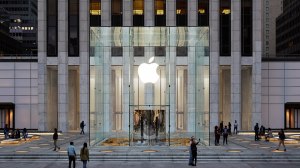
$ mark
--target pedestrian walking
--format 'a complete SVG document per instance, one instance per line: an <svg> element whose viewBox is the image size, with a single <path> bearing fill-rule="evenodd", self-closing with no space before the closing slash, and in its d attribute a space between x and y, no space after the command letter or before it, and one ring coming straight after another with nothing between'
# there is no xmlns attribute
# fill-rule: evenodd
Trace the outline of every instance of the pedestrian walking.
<svg viewBox="0 0 300 168"><path fill-rule="evenodd" d="M234 134L237 134L238 125L236 120L235 119L234 128Z"/></svg>
<svg viewBox="0 0 300 168"><path fill-rule="evenodd" d="M25 141L26 141L27 135L28 137L27 129L25 128L23 128L22 134Z"/></svg>
<svg viewBox="0 0 300 168"><path fill-rule="evenodd" d="M282 144L284 148L284 151L286 151L286 146L285 148L284 140L286 139L285 134L282 128L278 133L279 137L279 144L276 150L280 150L279 149L281 145Z"/></svg>
<svg viewBox="0 0 300 168"><path fill-rule="evenodd" d="M57 129L56 127L54 130L53 138L54 144L54 150L52 151L56 151L57 148L59 151L60 148L57 144L58 138L58 134Z"/></svg>
<svg viewBox="0 0 300 168"><path fill-rule="evenodd" d="M75 168L76 164L76 151L74 146L74 142L70 142L70 144L67 149L68 156L69 162L69 168L71 168L71 165L73 161L73 168Z"/></svg>
<svg viewBox="0 0 300 168"><path fill-rule="evenodd" d="M223 125L223 121L221 121L220 126L221 135L223 133L223 129L224 129Z"/></svg>
<svg viewBox="0 0 300 168"><path fill-rule="evenodd" d="M86 141L83 145L83 146L80 151L80 156L81 160L83 163L83 168L86 168L87 162L88 160L89 162L89 151L87 147L87 144Z"/></svg>
<svg viewBox="0 0 300 168"><path fill-rule="evenodd" d="M228 136L228 129L226 125L223 130L223 146L225 143L225 141L227 145L228 143L227 144Z"/></svg>
<svg viewBox="0 0 300 168"><path fill-rule="evenodd" d="M216 125L214 130L215 140L215 146L218 146L219 142L218 141L218 126Z"/></svg>
<svg viewBox="0 0 300 168"><path fill-rule="evenodd" d="M84 134L84 130L85 124L83 120L80 124L81 131L80 134Z"/></svg>
<svg viewBox="0 0 300 168"><path fill-rule="evenodd" d="M255 141L259 141L259 135L258 137L259 131L259 126L257 122L255 126L254 125L255 137Z"/></svg>

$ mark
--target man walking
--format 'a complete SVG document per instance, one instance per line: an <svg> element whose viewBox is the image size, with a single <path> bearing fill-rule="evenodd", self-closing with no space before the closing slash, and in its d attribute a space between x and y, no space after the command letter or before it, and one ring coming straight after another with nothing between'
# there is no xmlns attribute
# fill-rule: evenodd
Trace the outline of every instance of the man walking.
<svg viewBox="0 0 300 168"><path fill-rule="evenodd" d="M69 162L69 168L71 168L71 164L73 161L73 168L75 168L76 164L75 166L76 160L76 151L74 145L73 141L72 143L71 141L70 144L67 149Z"/></svg>
<svg viewBox="0 0 300 168"><path fill-rule="evenodd" d="M57 147L59 151L60 148L57 144L58 139L58 135L57 128L55 128L54 131L53 138L54 146L54 150L52 151L56 151L56 149Z"/></svg>
<svg viewBox="0 0 300 168"><path fill-rule="evenodd" d="M80 134L84 134L84 127L85 125L83 120L80 124L81 131Z"/></svg>

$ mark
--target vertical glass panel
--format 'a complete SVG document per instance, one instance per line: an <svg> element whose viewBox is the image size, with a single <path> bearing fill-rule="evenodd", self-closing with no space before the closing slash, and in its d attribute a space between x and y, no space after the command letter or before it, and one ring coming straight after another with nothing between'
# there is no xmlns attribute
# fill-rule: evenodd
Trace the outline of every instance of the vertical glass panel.
<svg viewBox="0 0 300 168"><path fill-rule="evenodd" d="M101 26L101 0L90 0L90 26L93 27L97 27Z"/></svg>
<svg viewBox="0 0 300 168"><path fill-rule="evenodd" d="M198 26L209 26L209 0L198 0Z"/></svg>
<svg viewBox="0 0 300 168"><path fill-rule="evenodd" d="M242 56L252 56L252 0L242 0L241 5L242 6L241 13L241 23L242 21L241 27L242 25L241 32L241 36L242 44L241 42L242 48Z"/></svg>
<svg viewBox="0 0 300 168"><path fill-rule="evenodd" d="M123 1L121 0L112 0L111 3L111 22L112 26L122 26L123 21L122 16L122 12L123 14L122 10L123 4L122 6Z"/></svg>
<svg viewBox="0 0 300 168"><path fill-rule="evenodd" d="M220 2L220 55L223 56L230 56L231 54L231 0L223 0L221 1Z"/></svg>
<svg viewBox="0 0 300 168"><path fill-rule="evenodd" d="M192 118L194 117L194 121L190 121L194 123L194 129L195 133L194 135L198 138L200 138L202 143L208 146L210 141L209 138L209 129L210 125L209 114L209 58L204 55L206 55L206 51L208 44L209 38L208 34L209 30L208 27L203 27L198 29L194 28L191 30L189 30L189 46L194 45L195 63L195 81L194 79L195 85L195 114L188 116Z"/></svg>
<svg viewBox="0 0 300 168"><path fill-rule="evenodd" d="M188 25L187 20L188 22L188 15L187 0L176 0L176 25L179 26L186 26Z"/></svg>
<svg viewBox="0 0 300 168"><path fill-rule="evenodd" d="M166 1L164 0L155 0L155 26L165 26L166 24Z"/></svg>

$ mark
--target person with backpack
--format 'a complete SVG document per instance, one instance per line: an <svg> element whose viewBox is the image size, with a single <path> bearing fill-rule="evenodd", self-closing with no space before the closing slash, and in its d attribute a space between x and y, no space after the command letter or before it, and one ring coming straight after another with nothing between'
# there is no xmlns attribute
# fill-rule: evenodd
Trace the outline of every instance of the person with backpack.
<svg viewBox="0 0 300 168"><path fill-rule="evenodd" d="M278 133L279 137L279 144L276 150L280 150L279 149L281 145L282 144L284 148L284 151L286 151L286 146L285 148L284 140L286 139L285 134L282 128Z"/></svg>
<svg viewBox="0 0 300 168"><path fill-rule="evenodd" d="M84 127L85 125L83 120L80 124L81 131L80 134L84 134Z"/></svg>

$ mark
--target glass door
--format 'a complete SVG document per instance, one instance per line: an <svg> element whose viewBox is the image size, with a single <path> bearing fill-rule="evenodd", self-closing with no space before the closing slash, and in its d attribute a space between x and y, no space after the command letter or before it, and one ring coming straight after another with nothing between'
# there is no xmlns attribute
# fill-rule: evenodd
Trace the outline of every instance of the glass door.
<svg viewBox="0 0 300 168"><path fill-rule="evenodd" d="M130 130L130 137L129 135L130 146L158 146L169 145L170 140L168 135L171 129L166 126L167 121L167 116L169 116L169 105L130 105L130 116L129 121L131 129Z"/></svg>

